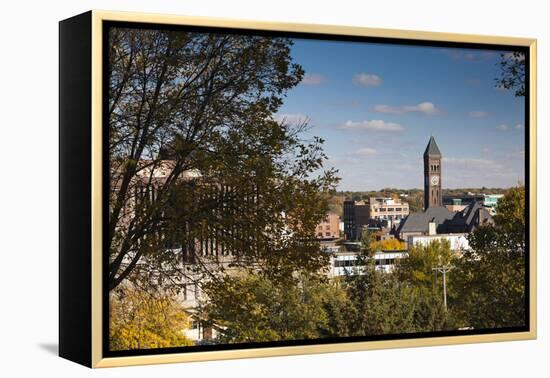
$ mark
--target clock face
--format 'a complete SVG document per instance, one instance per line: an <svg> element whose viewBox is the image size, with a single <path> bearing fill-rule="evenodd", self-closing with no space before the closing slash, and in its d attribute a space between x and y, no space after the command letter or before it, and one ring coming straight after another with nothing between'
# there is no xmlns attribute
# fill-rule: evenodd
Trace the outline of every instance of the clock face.
<svg viewBox="0 0 550 378"><path fill-rule="evenodd" d="M435 176L435 175L431 177L431 184L435 186L436 185L438 185L439 181L439 180L438 176Z"/></svg>

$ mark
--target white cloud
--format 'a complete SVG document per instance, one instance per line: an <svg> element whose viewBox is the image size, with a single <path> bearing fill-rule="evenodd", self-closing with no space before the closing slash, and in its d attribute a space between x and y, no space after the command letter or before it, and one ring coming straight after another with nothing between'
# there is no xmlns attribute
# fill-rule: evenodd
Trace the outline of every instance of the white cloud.
<svg viewBox="0 0 550 378"><path fill-rule="evenodd" d="M353 76L353 83L357 85L366 86L378 86L380 85L382 80L381 79L378 75L372 74L362 73L360 73Z"/></svg>
<svg viewBox="0 0 550 378"><path fill-rule="evenodd" d="M377 150L373 148L365 147L366 148L362 148L355 151L355 155L364 156L368 156L375 155L377 152Z"/></svg>
<svg viewBox="0 0 550 378"><path fill-rule="evenodd" d="M500 167L502 166L492 160L480 158L463 158L443 157L443 162L450 165L457 166L465 168L472 167Z"/></svg>
<svg viewBox="0 0 550 378"><path fill-rule="evenodd" d="M469 116L475 118L483 118L488 116L489 114L488 112L482 111L472 111L468 113Z"/></svg>
<svg viewBox="0 0 550 378"><path fill-rule="evenodd" d="M284 113L280 114L276 114L274 118L277 122L282 123L293 125L294 125L303 123L311 121L309 117L303 114L299 113Z"/></svg>
<svg viewBox="0 0 550 378"><path fill-rule="evenodd" d="M491 150L487 147L484 147L482 150L483 153L489 153L490 151Z"/></svg>
<svg viewBox="0 0 550 378"><path fill-rule="evenodd" d="M307 85L318 85L322 84L326 81L326 77L320 74L312 73L311 74L307 73L306 73L303 78L301 82L302 84Z"/></svg>
<svg viewBox="0 0 550 378"><path fill-rule="evenodd" d="M381 105L377 105L374 107L374 111L382 113L399 114L415 112L422 113L428 115L433 115L439 113L440 110L431 102L423 102L416 105L398 106Z"/></svg>
<svg viewBox="0 0 550 378"><path fill-rule="evenodd" d="M525 159L525 150L523 149L517 149L515 150L510 152L505 155L507 158L516 159L520 158L521 160Z"/></svg>
<svg viewBox="0 0 550 378"><path fill-rule="evenodd" d="M443 164L446 166L445 171L446 182L452 186L459 187L466 187L470 186L475 187L485 186L496 187L500 186L505 187L509 186L521 179L523 175L521 168L518 169L508 162L503 162L482 158L465 158L443 157Z"/></svg>
<svg viewBox="0 0 550 378"><path fill-rule="evenodd" d="M512 128L511 126L505 123L504 123L497 126L496 125L496 129L500 130L501 131L506 131ZM524 125L520 123L519 123L514 126L513 127L514 128L519 130L524 128Z"/></svg>
<svg viewBox="0 0 550 378"><path fill-rule="evenodd" d="M342 173L345 169L341 167L348 167L352 165L359 164L365 160L359 159L359 157L348 154L349 155L341 156L331 157L328 163L334 167L338 167L339 171L339 173Z"/></svg>
<svg viewBox="0 0 550 378"><path fill-rule="evenodd" d="M367 120L356 122L348 120L345 124L341 126L342 129L355 130L375 131L382 132L399 132L405 129L401 125L396 123L386 122L382 120Z"/></svg>
<svg viewBox="0 0 550 378"><path fill-rule="evenodd" d="M420 169L419 166L415 166L411 164L407 163L403 163L405 164L399 164L395 167L398 169L404 171L410 172L414 172Z"/></svg>

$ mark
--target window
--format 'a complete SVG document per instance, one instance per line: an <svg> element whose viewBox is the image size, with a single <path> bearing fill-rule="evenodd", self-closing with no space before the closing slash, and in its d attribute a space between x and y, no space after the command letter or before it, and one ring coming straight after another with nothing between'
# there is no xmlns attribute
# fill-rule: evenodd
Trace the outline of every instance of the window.
<svg viewBox="0 0 550 378"><path fill-rule="evenodd" d="M326 232L325 235L327 236L331 236L331 233L330 232Z"/></svg>
<svg viewBox="0 0 550 378"><path fill-rule="evenodd" d="M327 225L325 228L325 230L330 230L330 225Z"/></svg>
<svg viewBox="0 0 550 378"><path fill-rule="evenodd" d="M356 262L356 260L335 260L334 262L334 266L337 267L349 267L357 265Z"/></svg>

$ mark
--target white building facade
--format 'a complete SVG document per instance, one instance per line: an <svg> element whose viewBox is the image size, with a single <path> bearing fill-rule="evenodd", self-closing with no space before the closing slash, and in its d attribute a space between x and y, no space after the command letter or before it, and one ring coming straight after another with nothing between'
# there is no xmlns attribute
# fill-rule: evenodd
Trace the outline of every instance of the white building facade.
<svg viewBox="0 0 550 378"><path fill-rule="evenodd" d="M445 240L449 242L451 250L456 251L460 251L469 249L469 245L466 233L458 233L456 234L446 234L424 235L412 235L407 238L407 244L409 248L413 246L418 244L424 247L427 246L434 241L441 241Z"/></svg>

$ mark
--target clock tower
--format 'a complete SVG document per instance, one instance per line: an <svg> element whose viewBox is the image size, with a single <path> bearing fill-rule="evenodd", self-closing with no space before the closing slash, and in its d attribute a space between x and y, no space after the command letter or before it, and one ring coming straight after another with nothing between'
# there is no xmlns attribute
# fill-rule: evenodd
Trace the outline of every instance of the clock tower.
<svg viewBox="0 0 550 378"><path fill-rule="evenodd" d="M441 162L442 156L433 136L430 139L423 156L424 162L424 210L428 209L430 207L435 207L442 206L441 173Z"/></svg>

